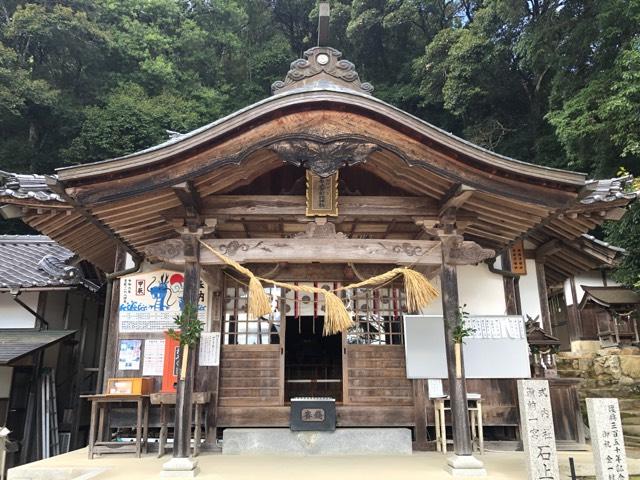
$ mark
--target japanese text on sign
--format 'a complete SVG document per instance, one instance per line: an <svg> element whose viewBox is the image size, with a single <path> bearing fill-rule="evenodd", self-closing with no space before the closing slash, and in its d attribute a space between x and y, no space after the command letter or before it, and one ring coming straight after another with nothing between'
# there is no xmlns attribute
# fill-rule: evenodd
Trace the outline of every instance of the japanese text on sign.
<svg viewBox="0 0 640 480"><path fill-rule="evenodd" d="M119 332L162 332L175 326L175 317L180 313L184 306L183 296L184 286L184 277L182 273L163 270L126 276L120 280L119 318ZM202 322L206 322L207 316L207 309L208 289L206 284L201 281L198 306L198 317Z"/></svg>
<svg viewBox="0 0 640 480"><path fill-rule="evenodd" d="M558 463L548 381L544 380L518 380L518 391L521 421L521 431L524 449L526 455L529 480L559 480Z"/></svg>

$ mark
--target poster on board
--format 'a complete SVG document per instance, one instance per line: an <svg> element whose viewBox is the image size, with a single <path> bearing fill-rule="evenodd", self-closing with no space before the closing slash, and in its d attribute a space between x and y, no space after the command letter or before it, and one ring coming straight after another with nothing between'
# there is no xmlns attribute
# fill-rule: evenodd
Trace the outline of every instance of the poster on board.
<svg viewBox="0 0 640 480"><path fill-rule="evenodd" d="M182 273L168 270L157 270L152 272L132 274L121 278L119 305L119 329L120 333L139 332L163 332L175 326L174 318L180 313L183 307L184 276ZM206 322L207 318L208 289L207 284L201 281L198 306L198 317L202 322Z"/></svg>
<svg viewBox="0 0 640 480"><path fill-rule="evenodd" d="M474 329L474 333L465 339L463 347L465 374L467 378L530 378L529 353L523 316L490 316L470 315L466 321L467 327ZM447 366L445 344L444 322L442 315L404 315L406 373L408 378L423 379L447 379Z"/></svg>
<svg viewBox="0 0 640 480"><path fill-rule="evenodd" d="M165 339L146 339L144 343L143 366L143 376L162 376L163 374L164 361Z"/></svg>
<svg viewBox="0 0 640 480"><path fill-rule="evenodd" d="M221 336L220 332L202 332L199 345L199 366L219 366L220 352L220 344Z"/></svg>
<svg viewBox="0 0 640 480"><path fill-rule="evenodd" d="M142 340L134 339L124 339L119 341L119 347L118 370L139 370L140 368L141 352Z"/></svg>

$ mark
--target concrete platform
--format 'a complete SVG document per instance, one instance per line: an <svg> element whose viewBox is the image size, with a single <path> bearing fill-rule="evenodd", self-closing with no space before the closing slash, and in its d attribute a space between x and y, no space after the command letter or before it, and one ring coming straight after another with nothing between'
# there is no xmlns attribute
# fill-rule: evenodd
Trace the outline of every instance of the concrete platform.
<svg viewBox="0 0 640 480"><path fill-rule="evenodd" d="M204 480L328 480L453 480L452 476L446 471L446 456L436 452L417 452L410 456L347 456L333 457L241 456L204 453L198 457L200 473L196 478ZM87 473L88 468L97 474L91 478L97 480L136 480L159 479L162 466L170 457L156 458L156 454L149 454L137 459L134 454L112 454L88 460L86 448L9 470L9 480L75 479L79 477L57 475L64 472ZM480 457L488 473L487 480L518 480L527 478L523 452L488 452ZM584 468L583 473L592 463L590 452L560 452L561 480L568 480L568 456L574 457L579 469ZM629 458L629 468L633 478L640 473L640 461Z"/></svg>
<svg viewBox="0 0 640 480"><path fill-rule="evenodd" d="M265 428L261 429L253 428L230 428L224 429L222 455L280 455L303 456L328 456L393 455L412 455L412 443L411 430L404 428L352 428L338 429L332 432L294 432L285 428Z"/></svg>

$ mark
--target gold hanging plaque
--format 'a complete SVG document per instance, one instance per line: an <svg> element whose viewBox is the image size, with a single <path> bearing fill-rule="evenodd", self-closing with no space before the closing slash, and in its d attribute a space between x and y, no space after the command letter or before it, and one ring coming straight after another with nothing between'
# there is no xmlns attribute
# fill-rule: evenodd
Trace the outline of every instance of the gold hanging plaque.
<svg viewBox="0 0 640 480"><path fill-rule="evenodd" d="M307 170L306 175L307 184L306 195L306 216L338 216L338 172L326 177L322 177Z"/></svg>

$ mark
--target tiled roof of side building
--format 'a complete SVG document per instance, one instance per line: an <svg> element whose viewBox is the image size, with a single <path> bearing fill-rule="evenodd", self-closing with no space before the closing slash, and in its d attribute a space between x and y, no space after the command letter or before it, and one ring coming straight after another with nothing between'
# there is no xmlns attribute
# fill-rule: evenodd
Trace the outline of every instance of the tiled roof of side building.
<svg viewBox="0 0 640 480"><path fill-rule="evenodd" d="M68 263L74 256L74 253L60 245L46 236L38 235L0 235L0 290L56 288L69 288L84 285L91 289L96 285L87 285L81 269Z"/></svg>

